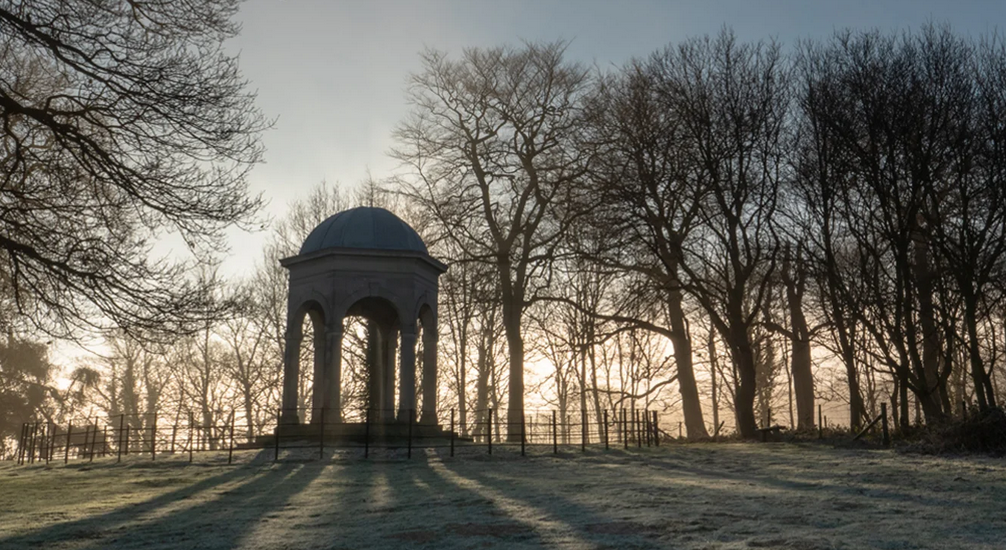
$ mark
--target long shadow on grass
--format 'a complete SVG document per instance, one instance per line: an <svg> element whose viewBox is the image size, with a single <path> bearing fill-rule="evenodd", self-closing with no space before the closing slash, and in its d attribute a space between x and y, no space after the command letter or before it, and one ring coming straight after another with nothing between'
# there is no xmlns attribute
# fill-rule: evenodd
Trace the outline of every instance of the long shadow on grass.
<svg viewBox="0 0 1006 550"><path fill-rule="evenodd" d="M284 506L289 499L313 481L323 468L323 463L305 465L285 463L276 469L259 471L245 467L240 467L142 502L101 514L40 529L24 535L0 539L0 548L36 548L70 545L79 550L101 549L210 547L223 550L235 548L249 528L270 512ZM206 494L226 484L250 478L247 482L213 496ZM185 506L186 500L197 500L197 504Z"/></svg>
<svg viewBox="0 0 1006 550"><path fill-rule="evenodd" d="M478 461L457 461L443 459L444 472L436 472L457 487L464 486L492 501L498 509L515 520L534 530L537 536L545 535L544 544L568 544L626 548L651 547L660 530L656 526L620 520L602 515L596 510L578 503L568 495L550 486L549 479L542 477L554 472L535 468L535 461L552 461L551 457L511 458L515 466L508 474L506 469L495 468L493 461L486 460L483 467L477 467Z"/></svg>
<svg viewBox="0 0 1006 550"><path fill-rule="evenodd" d="M333 495L329 528L300 532L307 537L300 546L313 547L324 543L335 548L385 548L420 547L439 548L461 543L466 547L477 547L518 542L538 546L545 544L532 528L506 515L485 495L456 484L443 476L439 458L425 450L414 449L412 459L398 458L391 460L374 459L346 464L341 472L342 482L353 488L339 495Z"/></svg>
<svg viewBox="0 0 1006 550"><path fill-rule="evenodd" d="M655 454L648 457L642 462L652 472L661 472L661 476L673 472L683 473L714 482L725 480L752 483L789 492L794 495L803 494L808 495L812 494L819 498L824 494L855 499L882 500L894 503L910 502L914 504L937 508L954 505L947 495L932 494L927 491L898 485L897 478L879 479L884 475L889 475L890 466L884 465L881 472L873 467L864 472L855 471L854 457L866 462L874 459L851 455L845 476L840 472L827 469L786 471L786 461L766 462L763 455L755 457L764 461L757 467L742 467L730 462L730 453L735 453L734 460L743 460L743 454L734 450L724 450L715 458L710 459L709 454L701 457L709 460L708 465L683 463L679 460ZM916 474L922 486L930 486L938 479L925 479L932 474Z"/></svg>

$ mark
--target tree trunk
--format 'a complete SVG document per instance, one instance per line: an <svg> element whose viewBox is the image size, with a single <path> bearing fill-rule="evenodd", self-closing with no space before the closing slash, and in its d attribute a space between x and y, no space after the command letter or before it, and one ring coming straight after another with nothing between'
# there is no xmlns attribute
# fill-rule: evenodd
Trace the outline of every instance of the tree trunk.
<svg viewBox="0 0 1006 550"><path fill-rule="evenodd" d="M786 248L782 276L785 284L790 317L791 343L791 368L793 388L797 406L797 428L801 430L813 430L815 423L814 383L812 369L811 348L809 331L802 307L804 274L799 250L796 259L797 266L794 271L789 260L789 249Z"/></svg>
<svg viewBox="0 0 1006 550"><path fill-rule="evenodd" d="M243 393L243 397L247 428L247 437L249 442L253 441L255 436L254 413L253 406L254 406L251 389L250 387L245 387Z"/></svg>
<svg viewBox="0 0 1006 550"><path fill-rule="evenodd" d="M481 435L491 437L490 420L487 414L487 410L489 406L489 381L492 364L490 357L492 353L493 324L483 317L482 326L482 331L477 350L477 371L475 417L475 425L472 431L473 436L477 438Z"/></svg>
<svg viewBox="0 0 1006 550"><path fill-rule="evenodd" d="M729 341L733 361L737 370L739 380L734 401L735 407L735 415L738 431L742 438L755 439L758 433L757 422L754 411L754 405L756 394L756 365L753 347L749 339L746 327L739 318L732 320Z"/></svg>
<svg viewBox="0 0 1006 550"><path fill-rule="evenodd" d="M682 406L685 425L689 439L696 439L709 437L704 423L700 399L694 374L691 341L686 327L684 313L682 307L682 296L680 290L676 288L670 291L668 301L669 314L672 333L671 337L678 374L679 389L682 400Z"/></svg>
<svg viewBox="0 0 1006 550"><path fill-rule="evenodd" d="M922 330L922 375L920 379L920 399L928 424L937 424L945 418L945 412L939 398L943 386L939 373L939 365L941 352L938 332L935 320L935 312L933 300L933 274L930 266L927 236L921 228L916 228L913 238L914 244L914 258L913 273L917 292L919 324ZM907 343L914 346L914 338Z"/></svg>
<svg viewBox="0 0 1006 550"><path fill-rule="evenodd" d="M985 411L996 404L995 396L992 390L989 376L985 370L981 354L977 326L977 299L972 293L965 290L962 297L964 302L964 321L966 326L968 338L968 351L972 381L974 385L975 395L979 409ZM961 400L964 396L962 391Z"/></svg>
<svg viewBox="0 0 1006 550"><path fill-rule="evenodd" d="M715 339L715 332L712 326L710 326L708 336L708 348L712 388L711 387L712 401L712 408L714 436L719 436L719 402L717 377L718 360Z"/></svg>
<svg viewBox="0 0 1006 550"><path fill-rule="evenodd" d="M501 280L503 325L508 347L508 364L509 368L508 387L508 404L506 434L508 442L520 442L520 427L524 412L524 384L523 371L524 347L521 330L521 322L523 306L523 299L519 290L510 279L509 264L505 263L499 266L499 273Z"/></svg>
<svg viewBox="0 0 1006 550"><path fill-rule="evenodd" d="M900 413L899 417L900 425L900 429L902 433L906 433L910 428L910 424L908 396L908 387L907 374L902 373L898 375L899 381L899 407Z"/></svg>
<svg viewBox="0 0 1006 550"><path fill-rule="evenodd" d="M459 415L458 420L460 428L460 435L467 438L467 432L466 371L467 349L467 320L466 324L459 343L460 348L458 366L458 411Z"/></svg>

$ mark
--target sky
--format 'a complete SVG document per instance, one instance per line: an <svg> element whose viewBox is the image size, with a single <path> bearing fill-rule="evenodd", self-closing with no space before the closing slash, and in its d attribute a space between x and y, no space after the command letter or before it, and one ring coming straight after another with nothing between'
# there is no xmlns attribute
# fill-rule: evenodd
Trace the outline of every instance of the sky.
<svg viewBox="0 0 1006 550"><path fill-rule="evenodd" d="M567 40L567 59L603 69L613 68L691 37L717 34L726 25L743 41L775 39L790 47L801 39L825 39L842 29L896 31L915 30L929 21L950 24L959 34L975 36L998 31L996 25L1006 21L1006 0L819 1L543 0L530 1L436 0L248 0L238 12L243 32L227 44L240 58L240 65L265 115L276 123L264 136L265 162L251 172L250 188L268 201L265 214L279 219L292 201L305 197L322 179L348 189L370 176L379 180L396 173L397 163L388 156L394 128L410 111L404 97L408 76L421 70L419 54L428 47L457 55L465 48ZM235 230L230 233L231 249L223 261L224 276L245 276L259 263L268 233L245 233Z"/></svg>

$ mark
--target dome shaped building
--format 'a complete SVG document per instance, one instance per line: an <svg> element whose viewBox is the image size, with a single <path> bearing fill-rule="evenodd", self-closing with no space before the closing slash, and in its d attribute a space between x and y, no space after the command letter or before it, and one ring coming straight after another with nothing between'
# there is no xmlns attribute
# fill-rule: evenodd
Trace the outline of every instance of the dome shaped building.
<svg viewBox="0 0 1006 550"><path fill-rule="evenodd" d="M341 396L343 327L346 316L360 316L367 320L368 394L367 418L379 424L410 424L416 421L416 338L422 328L422 408L418 424L436 427L437 327L438 278L448 267L430 256L418 232L385 208L358 207L335 214L318 225L305 240L298 255L280 260L289 271L289 290L280 432L297 433L297 429L309 416L311 424L338 425L344 431L352 426L344 422L344 411ZM313 389L310 410L298 409L302 323L309 317L314 330Z"/></svg>

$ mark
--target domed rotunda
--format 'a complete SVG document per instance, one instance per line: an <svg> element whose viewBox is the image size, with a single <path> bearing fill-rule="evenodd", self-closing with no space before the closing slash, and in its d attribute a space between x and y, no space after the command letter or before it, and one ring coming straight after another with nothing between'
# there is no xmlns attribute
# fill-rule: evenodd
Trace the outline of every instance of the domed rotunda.
<svg viewBox="0 0 1006 550"><path fill-rule="evenodd" d="M416 335L422 327L422 408L418 424L436 427L437 327L438 278L448 267L431 256L418 233L390 211L374 207L358 207L338 213L321 222L306 238L298 255L280 260L290 273L282 406L279 432L298 433L296 427L310 418L310 423L328 431L332 425L343 431L350 425L343 420L351 411L344 411L341 397L343 327L346 316L360 316L367 320L368 409L356 418L380 424L411 424L416 421ZM312 401L308 410L298 409L302 328L306 315L314 328L314 356Z"/></svg>

